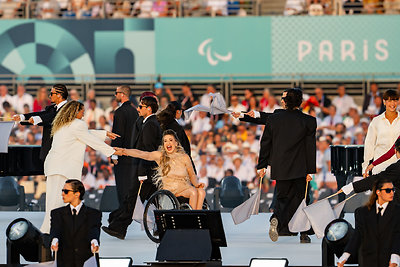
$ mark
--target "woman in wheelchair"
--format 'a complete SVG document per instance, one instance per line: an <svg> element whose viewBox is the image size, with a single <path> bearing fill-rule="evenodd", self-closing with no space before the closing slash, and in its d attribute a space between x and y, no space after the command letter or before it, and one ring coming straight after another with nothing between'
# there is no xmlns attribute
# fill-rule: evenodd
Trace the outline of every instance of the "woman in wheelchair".
<svg viewBox="0 0 400 267"><path fill-rule="evenodd" d="M162 144L157 151L148 152L135 149L114 148L120 150L123 155L144 159L150 161L156 161L158 165L157 170L157 174L155 178L155 182L159 188L171 191L175 196L189 198L189 205L194 209L198 210L202 209L205 196L204 183L199 183L195 174L193 168L190 158L185 152L179 142L175 132L172 130L167 130L163 132Z"/></svg>

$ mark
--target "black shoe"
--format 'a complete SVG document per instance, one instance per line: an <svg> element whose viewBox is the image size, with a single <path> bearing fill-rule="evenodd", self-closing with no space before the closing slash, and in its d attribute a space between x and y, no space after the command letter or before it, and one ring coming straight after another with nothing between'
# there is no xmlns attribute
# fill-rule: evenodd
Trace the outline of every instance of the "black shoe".
<svg viewBox="0 0 400 267"><path fill-rule="evenodd" d="M105 226L102 226L102 230L108 234L112 236L120 239L123 240L125 239L125 234L123 234L119 232L112 230L109 228Z"/></svg>
<svg viewBox="0 0 400 267"><path fill-rule="evenodd" d="M300 237L300 243L311 243L311 241L310 237L306 234L301 234Z"/></svg>
<svg viewBox="0 0 400 267"><path fill-rule="evenodd" d="M285 232L278 232L279 234L279 236L297 236L298 234L299 233Z"/></svg>

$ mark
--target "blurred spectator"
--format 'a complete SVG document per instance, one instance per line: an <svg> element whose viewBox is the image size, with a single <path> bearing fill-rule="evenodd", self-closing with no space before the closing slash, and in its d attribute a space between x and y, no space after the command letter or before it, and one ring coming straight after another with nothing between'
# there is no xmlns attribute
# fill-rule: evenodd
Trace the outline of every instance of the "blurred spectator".
<svg viewBox="0 0 400 267"><path fill-rule="evenodd" d="M69 92L69 95L71 100L80 101L80 96L79 92L75 89L71 89Z"/></svg>
<svg viewBox="0 0 400 267"><path fill-rule="evenodd" d="M316 163L317 169L316 179L318 184L318 188L327 187L332 189L336 189L337 185L335 176L331 172L331 158L330 145L326 137L319 137L317 155L316 157L317 161Z"/></svg>
<svg viewBox="0 0 400 267"><path fill-rule="evenodd" d="M198 114L199 114L199 116L192 124L192 132L194 135L204 133L202 132L207 132L212 129L211 128L210 119L211 118L207 117L207 113L205 112L200 111Z"/></svg>
<svg viewBox="0 0 400 267"><path fill-rule="evenodd" d="M37 145L35 137L33 133L32 132L28 132L27 135L26 141L27 145Z"/></svg>
<svg viewBox="0 0 400 267"><path fill-rule="evenodd" d="M264 111L264 108L268 106L269 100L268 100L271 94L270 90L269 88L265 88L263 91L263 93L262 97L260 101L260 110Z"/></svg>
<svg viewBox="0 0 400 267"><path fill-rule="evenodd" d="M153 1L149 0L140 0L136 1L133 7L133 16L136 16L140 18L150 18L153 4Z"/></svg>
<svg viewBox="0 0 400 267"><path fill-rule="evenodd" d="M366 115L372 118L385 112L385 107L383 104L382 100L382 96L378 95L373 98L374 102L374 106L370 105L366 111L365 110L365 115Z"/></svg>
<svg viewBox="0 0 400 267"><path fill-rule="evenodd" d="M351 134L354 134L356 129L360 127L361 127L361 118L357 108L353 107L354 108L350 108L349 112L349 116L344 119L343 122L346 127Z"/></svg>
<svg viewBox="0 0 400 267"><path fill-rule="evenodd" d="M37 90L37 94L35 100L34 98L33 107L33 112L38 112L44 110L46 106L50 105L51 103L50 98L49 100L48 93L46 87L41 87Z"/></svg>
<svg viewBox="0 0 400 267"><path fill-rule="evenodd" d="M108 120L111 111L115 111L119 106L119 105L115 97L112 97L110 101L110 107L106 108L105 113L104 111L104 115Z"/></svg>
<svg viewBox="0 0 400 267"><path fill-rule="evenodd" d="M276 109L280 109L281 108L278 104L278 102L275 97L275 96L271 94L271 95L268 96L268 102L267 106L264 107L262 111L266 113L273 113Z"/></svg>
<svg viewBox="0 0 400 267"><path fill-rule="evenodd" d="M320 16L324 15L324 10L322 4L321 5L320 0L312 0L312 3L309 5L308 10L308 14L311 16Z"/></svg>
<svg viewBox="0 0 400 267"><path fill-rule="evenodd" d="M81 177L82 182L84 185L86 190L96 189L96 177L92 174L88 172L88 165L85 161L82 171L82 179Z"/></svg>
<svg viewBox="0 0 400 267"><path fill-rule="evenodd" d="M228 0L227 3L227 12L229 16L235 16L239 15L240 7L240 2L236 0Z"/></svg>
<svg viewBox="0 0 400 267"><path fill-rule="evenodd" d="M58 2L55 0L40 0L37 5L36 9L36 13L38 18L47 19L51 19L58 18L59 16L60 7Z"/></svg>
<svg viewBox="0 0 400 267"><path fill-rule="evenodd" d="M363 0L363 4L365 12L368 14L372 14L380 12L382 12L382 10L379 10L380 4L379 5L380 1L378 0Z"/></svg>
<svg viewBox="0 0 400 267"><path fill-rule="evenodd" d="M362 112L365 113L367 109L372 110L376 110L375 100L374 102L374 100L376 96L381 96L381 94L379 91L378 85L375 83L371 83L370 86L370 91L369 93L365 95L363 103Z"/></svg>
<svg viewBox="0 0 400 267"><path fill-rule="evenodd" d="M182 106L183 111L184 110L188 109L193 106L194 101L195 103L195 98L193 95L190 87L189 84L185 83L181 88L182 92L182 94L179 98L178 102L180 102Z"/></svg>
<svg viewBox="0 0 400 267"><path fill-rule="evenodd" d="M331 105L331 101L324 93L323 89L319 87L316 87L314 91L315 95L316 98L319 104L319 109L321 110L321 114L320 112L317 112L317 115L322 114L319 117L323 118L329 114L329 106Z"/></svg>
<svg viewBox="0 0 400 267"><path fill-rule="evenodd" d="M15 113L12 108L9 102L8 101L4 101L6 102L3 102L2 107L4 111L2 114L3 120L8 121L10 121Z"/></svg>
<svg viewBox="0 0 400 267"><path fill-rule="evenodd" d="M256 136L254 132L252 131L248 131L247 136L247 142L250 146L250 150L252 151L256 151L258 152L260 148L260 144L259 140L256 139Z"/></svg>
<svg viewBox="0 0 400 267"><path fill-rule="evenodd" d="M398 0L384 0L383 2L385 13L386 14L400 14L400 1Z"/></svg>
<svg viewBox="0 0 400 267"><path fill-rule="evenodd" d="M108 121L107 121L105 116L103 115L99 117L99 123L97 129L105 130L107 131L111 131L112 128L111 125L108 124Z"/></svg>
<svg viewBox="0 0 400 267"><path fill-rule="evenodd" d="M99 126L99 121L101 116L104 116L104 112L101 108L97 107L97 102L95 99L91 99L90 101L89 99L89 108L84 110L86 111L85 112L84 119L88 124L93 121L96 123L96 128L100 127Z"/></svg>
<svg viewBox="0 0 400 267"><path fill-rule="evenodd" d="M8 90L7 86L3 85L0 85L0 112L2 113L6 112L5 111L3 107L3 103L7 101L8 103L12 103L12 99L11 95L8 94Z"/></svg>
<svg viewBox="0 0 400 267"><path fill-rule="evenodd" d="M90 89L90 91L89 89L86 95L86 100L84 104L85 108L85 114L89 108L90 110L90 104L91 100L96 100L96 94L94 89ZM96 102L96 105L101 108L101 104Z"/></svg>
<svg viewBox="0 0 400 267"><path fill-rule="evenodd" d="M230 101L231 106L228 107L228 111L229 110L233 112L244 112L246 111L246 107L239 103L239 99L237 95L232 95ZM237 119L231 116L232 124L237 125L238 125L240 121Z"/></svg>
<svg viewBox="0 0 400 267"><path fill-rule="evenodd" d="M342 116L346 115L351 107L357 107L352 97L346 94L346 89L344 85L339 85L337 89L338 94L339 95L335 97L332 102L334 104L337 109L337 113Z"/></svg>
<svg viewBox="0 0 400 267"><path fill-rule="evenodd" d="M306 2L303 0L287 0L286 3L284 13L284 15L290 16L291 15L295 15L299 14L303 11L306 6Z"/></svg>
<svg viewBox="0 0 400 267"><path fill-rule="evenodd" d="M248 106L247 111L255 110L259 111L260 109L259 110L259 105L257 100L255 96L252 96L248 101Z"/></svg>
<svg viewBox="0 0 400 267"><path fill-rule="evenodd" d="M254 94L252 90L250 89L245 89L244 94L244 100L242 100L241 104L247 109L249 108L249 104L250 98L254 96Z"/></svg>
<svg viewBox="0 0 400 267"><path fill-rule="evenodd" d="M218 16L227 16L227 0L207 0L207 4L206 8L207 12L208 15L213 17Z"/></svg>
<svg viewBox="0 0 400 267"><path fill-rule="evenodd" d="M168 2L163 0L155 0L153 3L152 9L151 13L152 17L166 17L168 14Z"/></svg>
<svg viewBox="0 0 400 267"><path fill-rule="evenodd" d="M20 114L24 114L24 105L26 104L28 105L30 110L32 110L33 102L33 97L29 94L25 93L25 87L22 85L18 85L17 90L17 94L12 97L12 102L11 104L15 111Z"/></svg>
<svg viewBox="0 0 400 267"><path fill-rule="evenodd" d="M206 93L201 96L200 99L200 104L207 107L210 107L211 101L211 96L208 94L212 93L216 93L217 92L215 86L211 84L209 84L206 89Z"/></svg>
<svg viewBox="0 0 400 267"><path fill-rule="evenodd" d="M22 141L22 144L26 142L28 133L29 131L25 125L18 124L18 125L15 131L15 136L16 134L17 139Z"/></svg>
<svg viewBox="0 0 400 267"><path fill-rule="evenodd" d="M350 15L355 14L359 14L361 13L363 9L363 5L361 1L357 0L346 0L343 5L343 8L346 14Z"/></svg>
<svg viewBox="0 0 400 267"><path fill-rule="evenodd" d="M4 0L0 2L0 14L2 19L12 19L16 17L17 17L19 8L20 8L21 4L21 2L12 0Z"/></svg>
<svg viewBox="0 0 400 267"><path fill-rule="evenodd" d="M255 175L255 169L253 165L253 168L248 168L245 164L244 166L243 161L240 155L238 155L238 154L233 157L233 175L237 177L242 183L246 184L252 181L252 180Z"/></svg>
<svg viewBox="0 0 400 267"><path fill-rule="evenodd" d="M131 11L131 2L126 0L122 1L123 0L120 0L116 2L114 8L115 9L112 15L113 18L125 18L130 17Z"/></svg>
<svg viewBox="0 0 400 267"><path fill-rule="evenodd" d="M324 135L333 134L334 136L334 132L336 124L341 123L342 123L342 116L340 116L337 112L335 105L332 104L329 108L329 115L324 118L321 124L322 129L324 129Z"/></svg>
<svg viewBox="0 0 400 267"><path fill-rule="evenodd" d="M111 167L105 164L104 164L100 166L101 175L98 175L97 179L96 180L96 188L99 189L103 189L107 186L114 186L115 184L115 178L113 174L112 173Z"/></svg>

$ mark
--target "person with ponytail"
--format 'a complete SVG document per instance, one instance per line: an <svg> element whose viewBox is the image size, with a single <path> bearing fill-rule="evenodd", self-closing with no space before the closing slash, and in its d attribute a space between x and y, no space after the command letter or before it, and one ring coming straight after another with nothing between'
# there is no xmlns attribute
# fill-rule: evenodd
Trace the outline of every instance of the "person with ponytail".
<svg viewBox="0 0 400 267"><path fill-rule="evenodd" d="M81 180L86 144L94 149L98 150L107 156L120 154L104 142L105 138L115 139L120 136L113 133L102 130L88 130L88 126L82 119L84 115L84 106L81 102L75 101L70 101L58 112L53 122L51 133L53 140L51 148L44 162L44 172L47 178L46 185L46 211L43 223L41 229L42 233L49 233L50 229L50 214L51 210L58 208L64 205L61 194L65 182L69 179L74 179Z"/></svg>

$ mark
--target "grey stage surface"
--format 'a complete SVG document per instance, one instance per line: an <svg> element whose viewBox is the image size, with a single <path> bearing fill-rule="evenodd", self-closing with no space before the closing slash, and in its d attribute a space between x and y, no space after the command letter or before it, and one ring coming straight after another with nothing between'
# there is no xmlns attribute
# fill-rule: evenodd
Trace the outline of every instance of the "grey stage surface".
<svg viewBox="0 0 400 267"><path fill-rule="evenodd" d="M268 238L269 220L270 214L263 213L258 215L254 215L247 221L239 225L234 225L230 213L222 213L222 217L228 245L226 248L221 248L223 265L248 265L252 257L281 257L288 258L290 266L321 266L321 240L313 236L311 244L299 244L299 237L280 237L278 241L274 243ZM125 240L120 240L112 237L102 232L101 237L100 256L128 256L133 258L135 265L141 265L147 262L155 261L156 245L148 239L145 233L137 222L133 222L129 229ZM0 263L6 263L5 232L8 225L12 220L22 217L31 221L36 227L40 227L44 216L44 212L0 212L0 228L2 232L0 240ZM346 214L346 219L354 225L354 218L353 214ZM103 213L103 224L107 225L108 213Z"/></svg>

